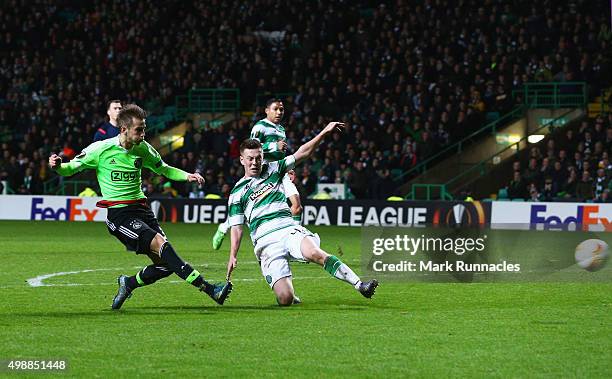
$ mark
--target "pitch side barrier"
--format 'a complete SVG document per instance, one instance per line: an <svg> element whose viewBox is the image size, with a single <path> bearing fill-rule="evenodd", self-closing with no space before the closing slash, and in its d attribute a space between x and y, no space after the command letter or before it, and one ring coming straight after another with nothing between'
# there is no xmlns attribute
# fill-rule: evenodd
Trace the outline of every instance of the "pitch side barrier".
<svg viewBox="0 0 612 379"><path fill-rule="evenodd" d="M471 202L438 202L414 201L398 202L376 201L345 201L339 200L321 201L305 200L303 204L303 224L321 226L344 226L421 227L433 225L485 226L491 222L491 203ZM94 197L0 195L0 219L7 220L87 221L104 221L106 217L106 209L97 208L95 204L102 198ZM222 200L152 198L148 200L151 208L161 222L215 224L223 222L227 215L227 203Z"/></svg>
<svg viewBox="0 0 612 379"><path fill-rule="evenodd" d="M612 232L612 204L583 203L503 202L408 201L398 202L333 200L325 201L303 200L303 225L334 226L424 227L428 226L481 227L496 229L587 231ZM102 198L90 197L11 195L0 195L0 220L96 221L105 221L107 211L94 205ZM226 220L227 204L222 200L186 199L159 199L149 199L150 206L161 222L215 224Z"/></svg>

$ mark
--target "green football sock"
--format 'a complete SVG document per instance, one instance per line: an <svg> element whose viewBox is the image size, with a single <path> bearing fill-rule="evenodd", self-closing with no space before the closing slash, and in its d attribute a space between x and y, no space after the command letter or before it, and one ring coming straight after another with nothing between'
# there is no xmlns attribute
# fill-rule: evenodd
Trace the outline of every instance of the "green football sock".
<svg viewBox="0 0 612 379"><path fill-rule="evenodd" d="M336 278L351 284L356 288L358 288L358 284L361 282L359 277L345 264L341 261L335 255L330 255L325 261L323 266L326 271Z"/></svg>

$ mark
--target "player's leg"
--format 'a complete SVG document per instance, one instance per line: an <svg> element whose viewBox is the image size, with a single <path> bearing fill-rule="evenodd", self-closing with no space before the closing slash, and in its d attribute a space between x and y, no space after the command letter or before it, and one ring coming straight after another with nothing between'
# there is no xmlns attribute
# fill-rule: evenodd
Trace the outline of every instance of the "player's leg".
<svg viewBox="0 0 612 379"><path fill-rule="evenodd" d="M377 280L371 280L366 282L362 282L358 275L347 265L341 261L338 257L329 254L320 248L320 241L317 235L313 234L305 228L301 227L297 227L290 232L287 244L290 254L295 259L302 259L319 264L331 275L336 278L350 284L364 296L368 298L372 297L378 284Z"/></svg>
<svg viewBox="0 0 612 379"><path fill-rule="evenodd" d="M146 266L134 275L130 276L122 275L117 279L119 287L118 293L113 300L112 309L119 309L127 298L131 297L131 293L137 288L155 283L159 280L169 276L173 273L158 255L150 253L148 255L154 264Z"/></svg>
<svg viewBox="0 0 612 379"><path fill-rule="evenodd" d="M109 233L114 236L125 246L127 250L137 252L138 248L138 235L129 228L135 225L140 229L143 222L134 218L139 212L125 208L121 209L109 209L108 218L106 221ZM164 271L147 266L133 276L121 275L117 278L118 286L118 290L112 301L112 309L119 309L127 299L131 297L133 290L143 285L150 284L164 277L169 276L172 272L169 270ZM155 263L163 263L159 257L153 254L149 255L156 267Z"/></svg>
<svg viewBox="0 0 612 379"><path fill-rule="evenodd" d="M181 278L207 294L221 305L230 293L232 288L232 284L228 282L223 284L212 284L206 281L199 272L192 267L179 256L167 239L157 219L147 207L146 217L147 225L157 232L149 244L150 248L150 253L157 254L163 263ZM143 245L147 244L145 239Z"/></svg>
<svg viewBox="0 0 612 379"><path fill-rule="evenodd" d="M272 288L276 296L277 302L280 306L289 306L295 303L297 298L296 298L294 290L292 283L292 278L290 276L279 279L275 282Z"/></svg>
<svg viewBox="0 0 612 379"><path fill-rule="evenodd" d="M158 255L165 264L179 277L208 295L218 304L222 305L228 296L232 289L232 282L228 282L215 284L210 283L204 279L199 271L195 269L188 263L183 260L176 252L170 243L165 237L158 233L150 240L150 251Z"/></svg>
<svg viewBox="0 0 612 379"><path fill-rule="evenodd" d="M212 242L212 246L214 250L218 250L221 246L225 236L229 229L229 216L223 223L219 224L217 229L214 235L213 236Z"/></svg>
<svg viewBox="0 0 612 379"><path fill-rule="evenodd" d="M147 255L153 264L146 266L133 276L128 277L125 279L128 289L132 290L136 288L152 284L159 280L169 276L173 273L165 262L156 254L148 252ZM146 220L148 221L147 225L165 237L165 234L161 227L155 218L152 220Z"/></svg>
<svg viewBox="0 0 612 379"><path fill-rule="evenodd" d="M166 238L157 220L148 207L127 207L131 209L125 209L112 211L114 222L107 222L109 230L130 250L134 251L138 254L145 254L153 260L154 265L148 266L133 277L122 276L118 277L119 289L113 301L113 308L118 310L134 289L142 285L151 284L160 279L169 275L173 272L183 279L209 295L219 304L223 303L233 288L230 282L213 285L204 280L197 270L180 258ZM144 280L141 273L146 273ZM139 277L143 283L138 281Z"/></svg>
<svg viewBox="0 0 612 379"><path fill-rule="evenodd" d="M146 266L134 275L126 278L127 287L131 290L144 286L152 284L159 280L169 276L173 273L168 266L158 255L149 252L148 256L154 264Z"/></svg>
<svg viewBox="0 0 612 379"><path fill-rule="evenodd" d="M299 304L301 301L295 295L292 280L292 275L289 264L286 258L283 243L280 241L270 245L265 248L260 257L260 265L262 273L266 281L273 291L276 297L277 303L282 306L289 306L293 304Z"/></svg>

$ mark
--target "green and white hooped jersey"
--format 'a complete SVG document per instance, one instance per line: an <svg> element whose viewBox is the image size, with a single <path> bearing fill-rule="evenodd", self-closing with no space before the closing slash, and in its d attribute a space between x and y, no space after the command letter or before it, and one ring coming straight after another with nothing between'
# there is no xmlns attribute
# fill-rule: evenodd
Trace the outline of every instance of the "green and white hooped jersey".
<svg viewBox="0 0 612 379"><path fill-rule="evenodd" d="M295 166L295 157L291 155L283 159L275 162L265 162L262 167L262 174L258 177L243 177L234 187L231 192L228 203L229 213L229 226L248 224L252 241L255 246L258 239L275 231L289 227L299 225L293 218L284 193L282 182L286 172Z"/></svg>
<svg viewBox="0 0 612 379"><path fill-rule="evenodd" d="M280 140L286 140L285 128L279 124L275 124L264 118L256 123L251 130L250 138L258 140L262 145L265 160L269 162L277 161L285 158L285 152L281 150L278 150L277 142Z"/></svg>
<svg viewBox="0 0 612 379"><path fill-rule="evenodd" d="M70 176L87 169L95 169L104 200L136 200L146 198L141 188L141 171L143 166L158 174L163 175L172 180L179 181L186 181L189 173L166 164L153 146L144 141L128 150L122 147L119 142L119 136L112 138L95 142L88 146L84 150L68 163L64 163L57 169L57 173L63 176ZM116 205L115 207L122 207L126 205Z"/></svg>

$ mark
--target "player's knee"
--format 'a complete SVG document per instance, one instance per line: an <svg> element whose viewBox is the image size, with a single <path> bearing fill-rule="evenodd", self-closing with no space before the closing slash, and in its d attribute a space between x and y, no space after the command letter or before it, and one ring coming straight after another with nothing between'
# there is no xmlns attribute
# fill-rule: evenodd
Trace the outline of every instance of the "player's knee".
<svg viewBox="0 0 612 379"><path fill-rule="evenodd" d="M289 306L293 304L294 295L288 291L278 294L277 295L277 301L280 306Z"/></svg>
<svg viewBox="0 0 612 379"><path fill-rule="evenodd" d="M151 242L150 248L152 252L159 256L162 255L160 251L163 245L167 241L161 234L157 233Z"/></svg>
<svg viewBox="0 0 612 379"><path fill-rule="evenodd" d="M293 288L291 282L289 278L282 278L277 281L274 285L273 289L279 305L284 306L288 306L293 303L294 293Z"/></svg>

